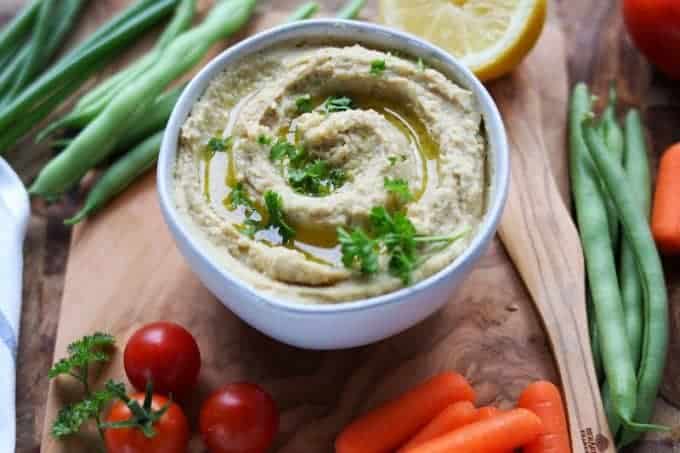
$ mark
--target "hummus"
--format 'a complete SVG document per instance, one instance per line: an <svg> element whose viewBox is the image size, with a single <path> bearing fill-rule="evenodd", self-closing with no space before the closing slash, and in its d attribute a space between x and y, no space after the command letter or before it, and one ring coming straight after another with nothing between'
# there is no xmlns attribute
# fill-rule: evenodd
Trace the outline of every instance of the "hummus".
<svg viewBox="0 0 680 453"><path fill-rule="evenodd" d="M272 49L231 65L213 80L182 127L175 174L175 201L187 224L225 268L260 291L304 303L336 303L385 294L425 278L444 268L466 249L486 210L486 147L481 116L473 94L419 61L359 46L309 45ZM383 207L389 212L401 212L411 221L418 235L446 235L465 231L458 240L420 245L418 260L407 281L391 272L389 253L377 242L378 270L369 274L344 261L336 230L361 228L370 238L372 208ZM285 221L295 232L295 237L285 242L281 229L266 223L265 194L270 191L279 195ZM408 188L406 197L387 189L387 181L397 181ZM324 179L313 178L316 164L323 166Z"/></svg>

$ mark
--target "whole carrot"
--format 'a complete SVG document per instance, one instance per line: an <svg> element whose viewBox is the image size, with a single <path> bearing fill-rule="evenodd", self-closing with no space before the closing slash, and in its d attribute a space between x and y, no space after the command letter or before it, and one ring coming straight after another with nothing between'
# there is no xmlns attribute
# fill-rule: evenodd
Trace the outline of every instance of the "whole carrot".
<svg viewBox="0 0 680 453"><path fill-rule="evenodd" d="M661 159L657 177L656 189L654 199L652 218L652 231L656 242L660 250L666 254L680 254L680 143L676 143L665 152Z"/></svg>
<svg viewBox="0 0 680 453"><path fill-rule="evenodd" d="M571 452L565 409L559 389L551 383L546 381L538 381L528 386L522 393L519 399L518 406L531 411L538 415L543 423L544 429L538 438L524 446L523 453L567 453Z"/></svg>
<svg viewBox="0 0 680 453"><path fill-rule="evenodd" d="M476 422L481 421L487 420L495 417L505 412L502 410L494 406L486 406L478 409ZM513 453L514 449L507 449L502 451L495 451L492 453Z"/></svg>
<svg viewBox="0 0 680 453"><path fill-rule="evenodd" d="M398 453L403 453L411 449L428 441L448 433L467 424L477 421L478 417L478 411L470 401L461 401L451 405L442 412L413 437L408 443L398 450Z"/></svg>
<svg viewBox="0 0 680 453"><path fill-rule="evenodd" d="M523 446L535 440L542 433L543 425L539 417L531 411L521 408L501 413L494 417L464 426L448 434L425 443L409 451L409 453L449 453L454 452L477 453L492 453L500 451L512 450Z"/></svg>
<svg viewBox="0 0 680 453"><path fill-rule="evenodd" d="M335 444L335 453L375 453L389 451L399 447L432 420L448 406L458 401L475 401L475 392L463 376L455 373L443 373L429 380L404 394L399 398L374 409L349 425L337 438Z"/></svg>

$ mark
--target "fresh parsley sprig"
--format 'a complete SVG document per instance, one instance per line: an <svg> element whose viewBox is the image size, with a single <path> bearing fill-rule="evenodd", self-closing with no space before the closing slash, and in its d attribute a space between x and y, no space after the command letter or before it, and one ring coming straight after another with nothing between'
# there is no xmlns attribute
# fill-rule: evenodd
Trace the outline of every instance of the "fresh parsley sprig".
<svg viewBox="0 0 680 453"><path fill-rule="evenodd" d="M268 215L267 227L273 227L277 229L282 238L284 244L288 244L294 239L296 232L285 220L284 210L282 197L276 192L270 190L265 193L264 200Z"/></svg>
<svg viewBox="0 0 680 453"><path fill-rule="evenodd" d="M47 374L50 379L54 379L60 376L67 375L77 379L83 386L85 396L83 400L61 409L52 427L52 433L55 437L60 438L77 433L85 423L91 420L95 421L101 435L104 436L100 423L100 415L105 406L120 395L125 393L125 385L111 381L107 382L105 389L100 391L90 391L89 373L92 366L99 365L109 362L111 358L109 350L115 345L114 336L99 332L69 344L67 349L69 356L56 362Z"/></svg>
<svg viewBox="0 0 680 453"><path fill-rule="evenodd" d="M413 200L414 196L410 190L408 181L400 178L396 178L392 179L388 177L384 177L384 186L387 191L395 195L401 203L407 203Z"/></svg>
<svg viewBox="0 0 680 453"><path fill-rule="evenodd" d="M341 228L338 229L338 238L343 256L343 264L350 269L358 269L361 274L368 275L375 274L378 270L378 254L380 249L388 255L388 270L390 274L401 279L404 285L409 285L412 281L412 274L422 261L422 252L418 246L425 244L443 242L452 242L464 236L467 232L438 236L427 236L418 234L415 227L405 214L401 212L391 213L383 206L372 208L369 217L373 239L359 228L349 232Z"/></svg>
<svg viewBox="0 0 680 453"><path fill-rule="evenodd" d="M324 110L327 114L341 112L351 110L355 108L353 100L351 98L344 96L329 96L324 103Z"/></svg>
<svg viewBox="0 0 680 453"><path fill-rule="evenodd" d="M376 59L371 62L371 65L370 74L376 77L381 77L386 69L386 61L383 59Z"/></svg>
<svg viewBox="0 0 680 453"><path fill-rule="evenodd" d="M305 94L296 99L296 107L299 114L309 113L313 110L312 103L312 98L310 94Z"/></svg>

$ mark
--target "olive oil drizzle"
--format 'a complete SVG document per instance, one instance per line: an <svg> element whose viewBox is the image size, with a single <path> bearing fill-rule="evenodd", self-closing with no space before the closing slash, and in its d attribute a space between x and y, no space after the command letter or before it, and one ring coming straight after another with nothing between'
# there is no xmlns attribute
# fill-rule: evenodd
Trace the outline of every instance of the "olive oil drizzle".
<svg viewBox="0 0 680 453"><path fill-rule="evenodd" d="M352 95L355 109L371 109L379 113L408 139L412 146L412 150L404 150L404 155L416 160L415 164L420 166L422 174L422 186L413 189L415 201L421 198L429 186L436 183L438 177L439 147L419 117L402 105L366 95ZM309 260L323 264L341 265L341 256L335 228L291 223L296 232L296 237L292 244L284 246L294 249L303 254ZM230 191L237 185L238 179L233 150L230 149L223 153L226 166L224 183L228 191L223 199L223 205L229 212L229 217L241 232L245 227L244 222L247 220L244 209L230 210L227 202ZM212 162L215 156L207 147L202 154L203 178L203 192L207 201L211 203L211 190L210 181ZM273 229L264 229L255 234L255 239L272 246L282 246L281 236ZM266 224L268 216L266 210L260 200L252 200L257 219ZM279 138L292 139L297 143L299 137L289 137L293 134L289 127L283 127L278 133ZM327 98L313 97L312 104L315 109L321 107ZM230 118L229 124L234 119Z"/></svg>

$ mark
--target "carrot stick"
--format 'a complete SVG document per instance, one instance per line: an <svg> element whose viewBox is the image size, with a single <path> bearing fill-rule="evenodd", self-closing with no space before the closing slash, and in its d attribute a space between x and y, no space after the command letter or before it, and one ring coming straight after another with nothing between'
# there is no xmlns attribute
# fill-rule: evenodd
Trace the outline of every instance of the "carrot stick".
<svg viewBox="0 0 680 453"><path fill-rule="evenodd" d="M538 415L543 423L544 430L538 438L524 446L523 453L571 453L571 449L565 410L559 389L550 382L540 381L529 385L522 393L519 399L518 406L531 411Z"/></svg>
<svg viewBox="0 0 680 453"><path fill-rule="evenodd" d="M449 406L419 432L405 445L396 453L403 453L408 450L463 426L471 423L477 421L478 415L478 411L470 401L460 401Z"/></svg>
<svg viewBox="0 0 680 453"><path fill-rule="evenodd" d="M480 421L487 420L496 416L503 412L499 409L493 406L486 406L479 409L477 413L477 417L475 421Z"/></svg>
<svg viewBox="0 0 680 453"><path fill-rule="evenodd" d="M652 231L658 247L664 254L680 254L680 142L669 148L663 155L660 162L657 179L652 216Z"/></svg>
<svg viewBox="0 0 680 453"><path fill-rule="evenodd" d="M494 453L500 451L512 450L533 441L541 434L543 427L540 418L532 412L522 408L518 408L507 412L501 413L494 417L464 426L448 434L425 443L409 451L409 453L449 453L454 452L477 453Z"/></svg>
<svg viewBox="0 0 680 453"><path fill-rule="evenodd" d="M409 391L397 399L375 409L353 422L340 434L335 443L335 453L377 453L389 451L399 447L428 423L447 407L458 401L474 401L475 397L474 391L466 380L461 375L453 373L443 373L429 380L417 387Z"/></svg>
<svg viewBox="0 0 680 453"><path fill-rule="evenodd" d="M501 414L506 412L494 406L486 406L479 409L477 413L477 419L474 421L481 421L490 419L495 417ZM493 453L511 453L515 450L511 449L507 449L507 450L495 452Z"/></svg>

